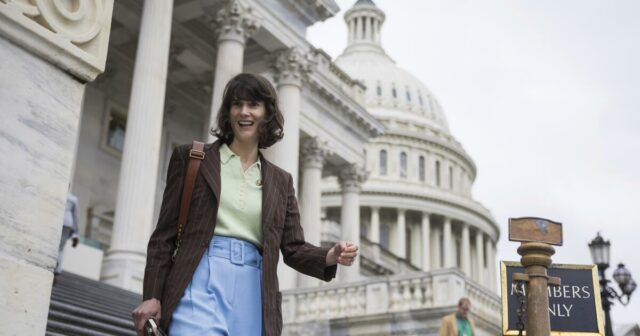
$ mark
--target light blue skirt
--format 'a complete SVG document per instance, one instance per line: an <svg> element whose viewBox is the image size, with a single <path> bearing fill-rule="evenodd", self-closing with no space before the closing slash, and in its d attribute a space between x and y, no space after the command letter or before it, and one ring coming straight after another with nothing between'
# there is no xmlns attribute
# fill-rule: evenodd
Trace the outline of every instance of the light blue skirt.
<svg viewBox="0 0 640 336"><path fill-rule="evenodd" d="M188 335L206 335L210 336L229 335L262 335L262 302L261 298L262 276L262 257L256 247L252 244L243 240L221 236L214 236L173 314L169 329L169 335L173 336Z"/></svg>

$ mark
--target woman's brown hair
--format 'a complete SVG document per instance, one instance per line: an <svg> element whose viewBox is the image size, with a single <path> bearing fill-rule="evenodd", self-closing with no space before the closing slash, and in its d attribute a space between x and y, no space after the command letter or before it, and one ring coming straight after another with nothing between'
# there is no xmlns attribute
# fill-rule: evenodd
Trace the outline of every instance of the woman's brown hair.
<svg viewBox="0 0 640 336"><path fill-rule="evenodd" d="M234 100L240 100L258 102L262 102L265 107L265 118L258 128L258 148L267 148L282 139L284 119L277 103L277 92L271 83L264 76L248 73L241 73L232 78L225 86L222 103L218 111L217 120L217 129L212 129L211 133L229 145L234 139L233 131L230 120L230 112L232 104Z"/></svg>

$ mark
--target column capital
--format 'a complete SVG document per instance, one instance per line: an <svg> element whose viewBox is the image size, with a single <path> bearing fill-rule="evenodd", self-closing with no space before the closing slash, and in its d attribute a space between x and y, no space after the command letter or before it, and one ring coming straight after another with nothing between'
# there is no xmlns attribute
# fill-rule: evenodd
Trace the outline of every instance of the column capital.
<svg viewBox="0 0 640 336"><path fill-rule="evenodd" d="M261 25L261 18L253 13L250 7L245 7L239 0L231 0L221 9L217 12L214 22L215 20L218 36L218 43L226 40L230 40L238 42L244 45L246 41Z"/></svg>
<svg viewBox="0 0 640 336"><path fill-rule="evenodd" d="M291 85L299 87L302 87L303 78L304 80L312 70L315 65L315 62L311 53L305 54L295 46L281 51L276 54L274 59L273 66L275 70L275 79L278 85Z"/></svg>
<svg viewBox="0 0 640 336"><path fill-rule="evenodd" d="M323 165L324 160L330 153L327 147L327 142L323 140L318 137L313 137L304 139L301 147L303 167L308 168L317 168L321 169Z"/></svg>
<svg viewBox="0 0 640 336"><path fill-rule="evenodd" d="M359 192L362 184L365 182L368 177L369 173L357 164L348 164L341 169L341 171L338 175L338 180L343 190L349 192L347 191Z"/></svg>

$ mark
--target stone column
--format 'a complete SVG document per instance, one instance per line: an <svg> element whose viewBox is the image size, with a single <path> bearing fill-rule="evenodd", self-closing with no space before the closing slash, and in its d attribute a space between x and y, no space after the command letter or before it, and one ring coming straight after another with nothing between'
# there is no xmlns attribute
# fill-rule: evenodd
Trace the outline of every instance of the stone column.
<svg viewBox="0 0 640 336"><path fill-rule="evenodd" d="M367 174L362 168L355 164L350 164L343 169L338 177L342 190L341 224L342 234L341 240L350 241L360 246L360 212L359 195L362 183L366 180ZM357 257L351 267L341 267L340 272L340 280L345 282L354 281L360 279L360 261L361 257Z"/></svg>
<svg viewBox="0 0 640 336"><path fill-rule="evenodd" d="M476 281L483 285L485 284L484 273L485 275L484 258L484 244L483 233L478 230L475 237L476 243L476 260L477 268Z"/></svg>
<svg viewBox="0 0 640 336"><path fill-rule="evenodd" d="M445 268L455 267L453 255L453 249L454 243L452 234L451 219L446 216L443 223L443 241L444 263Z"/></svg>
<svg viewBox="0 0 640 336"><path fill-rule="evenodd" d="M406 209L398 209L397 212L396 240L396 250L395 252L398 257L402 258L406 258L406 217L405 219Z"/></svg>
<svg viewBox="0 0 640 336"><path fill-rule="evenodd" d="M318 138L308 138L303 144L302 149L303 181L300 195L301 203L301 223L304 230L305 238L307 241L315 245L320 246L321 238L321 183L323 162L326 155L327 155L326 144ZM300 273L298 284L303 287L309 287L317 284L318 280Z"/></svg>
<svg viewBox="0 0 640 336"><path fill-rule="evenodd" d="M410 260L412 264L420 268L422 264L421 235L421 224L412 224L409 226L411 235L408 239L410 239L411 244L410 249Z"/></svg>
<svg viewBox="0 0 640 336"><path fill-rule="evenodd" d="M492 269L490 275L491 273L492 284L494 284L490 287L495 291L493 292L499 293L499 285L497 288L496 285L500 272L498 268L499 262L498 264L497 255L497 242L493 242L492 245L492 254L491 263Z"/></svg>
<svg viewBox="0 0 640 336"><path fill-rule="evenodd" d="M350 20L348 24L348 31L349 29L348 36L348 42L349 44L353 42L354 41L355 27L355 22L354 20Z"/></svg>
<svg viewBox="0 0 640 336"><path fill-rule="evenodd" d="M493 257L494 259L493 252L493 246L492 248L493 242L489 236L485 241L485 252L487 260L487 267L485 273L485 283L487 287L493 291L497 287L492 276L494 272L492 263Z"/></svg>
<svg viewBox="0 0 640 336"><path fill-rule="evenodd" d="M438 269L442 268L441 241L441 232L442 232L440 227L433 227L431 231L432 231L431 241L432 243L432 249L431 247L432 255L431 262L432 269Z"/></svg>
<svg viewBox="0 0 640 336"><path fill-rule="evenodd" d="M380 42L379 37L379 22L377 19L373 21L373 38L374 42L378 43Z"/></svg>
<svg viewBox="0 0 640 336"><path fill-rule="evenodd" d="M369 237L369 239L371 242L379 244L380 240L380 217L379 213L380 209L379 207L371 207L371 227Z"/></svg>
<svg viewBox="0 0 640 336"><path fill-rule="evenodd" d="M369 41L373 41L372 21L371 17L366 16L364 17L365 21L365 39Z"/></svg>
<svg viewBox="0 0 640 336"><path fill-rule="evenodd" d="M363 38L362 33L363 22L362 21L362 17L357 17L355 20L355 27L356 27L354 39L357 41L361 40Z"/></svg>
<svg viewBox="0 0 640 336"><path fill-rule="evenodd" d="M244 51L246 40L260 27L260 19L255 15L238 0L231 0L218 12L214 20L216 25L218 34L217 41L217 52L213 86L212 91L212 99L209 116L205 123L204 138L209 142L213 141L214 137L209 133L211 128L217 128L217 116L222 100L224 89L228 81L243 70Z"/></svg>
<svg viewBox="0 0 640 336"><path fill-rule="evenodd" d="M432 244L430 244L430 238L431 234L430 221L429 213L423 212L422 215L421 237L422 257L422 268L425 272L431 269L430 265L431 259L430 249Z"/></svg>
<svg viewBox="0 0 640 336"><path fill-rule="evenodd" d="M171 31L173 1L145 1L141 21L127 122L127 128L120 172L114 225L110 248L103 261L101 279L107 283L132 291L141 292L145 261L146 247L153 225L153 217L155 197L148 197L156 194L157 177L164 109L164 102Z"/></svg>
<svg viewBox="0 0 640 336"><path fill-rule="evenodd" d="M100 1L100 7L90 2L80 10L75 10L62 1L46 1L30 2L0 1L0 109L2 117L0 124L0 218L0 321L2 335L45 335L53 275L62 229L62 220L72 172L86 82L92 81L104 71L114 1Z"/></svg>
<svg viewBox="0 0 640 336"><path fill-rule="evenodd" d="M304 78L310 73L312 64L308 57L294 47L278 54L274 64L278 94L278 103L284 117L285 122L284 127L284 135L283 139L268 149L264 151L265 155L275 164L291 174L293 178L294 188L298 186L299 129L300 129L299 123L301 104L301 91Z"/></svg>
<svg viewBox="0 0 640 336"><path fill-rule="evenodd" d="M471 277L471 259L469 225L466 223L462 223L461 244L461 268L465 275Z"/></svg>

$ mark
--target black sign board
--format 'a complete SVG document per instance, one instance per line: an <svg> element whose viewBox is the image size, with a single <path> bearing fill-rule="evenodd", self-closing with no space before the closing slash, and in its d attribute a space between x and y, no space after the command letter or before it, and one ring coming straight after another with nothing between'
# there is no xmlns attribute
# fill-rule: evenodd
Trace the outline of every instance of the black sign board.
<svg viewBox="0 0 640 336"><path fill-rule="evenodd" d="M597 269L595 265L577 265L555 264L548 269L549 276L561 277L561 286L549 286L548 291L551 335L560 335L564 336L573 335L585 336L590 335L604 335L604 327L602 319L602 311ZM514 273L525 273L525 268L518 262L503 262L501 264L501 280L503 335L518 335L516 324L518 320L516 310L519 304L515 286L512 279ZM526 316L522 317L526 326Z"/></svg>

